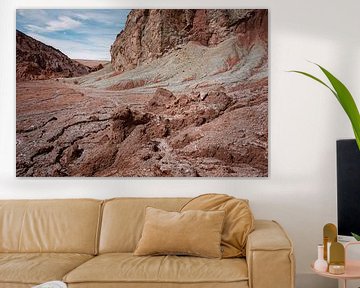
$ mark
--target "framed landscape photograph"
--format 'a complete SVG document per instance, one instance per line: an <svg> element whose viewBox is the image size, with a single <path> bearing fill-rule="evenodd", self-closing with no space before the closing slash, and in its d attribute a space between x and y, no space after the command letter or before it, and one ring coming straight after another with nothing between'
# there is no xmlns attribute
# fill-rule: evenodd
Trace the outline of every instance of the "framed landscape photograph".
<svg viewBox="0 0 360 288"><path fill-rule="evenodd" d="M20 177L257 177L268 177L268 11L264 9L135 9L131 10L101 9L18 9L16 15L16 175Z"/></svg>

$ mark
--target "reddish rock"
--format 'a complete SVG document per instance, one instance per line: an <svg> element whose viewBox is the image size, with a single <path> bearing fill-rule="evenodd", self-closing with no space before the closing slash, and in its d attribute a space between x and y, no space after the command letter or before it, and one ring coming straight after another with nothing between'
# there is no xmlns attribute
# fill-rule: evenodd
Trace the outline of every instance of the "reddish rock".
<svg viewBox="0 0 360 288"><path fill-rule="evenodd" d="M149 114L131 110L129 107L120 107L114 114L112 118L113 120L112 129L113 135L112 139L116 140L118 143L121 142L127 138L135 128L135 127L139 125L144 124L150 121L150 116Z"/></svg>
<svg viewBox="0 0 360 288"><path fill-rule="evenodd" d="M224 111L231 103L232 102L232 98L228 96L225 92L211 91L212 92L208 92L204 100L204 102L220 111Z"/></svg>
<svg viewBox="0 0 360 288"><path fill-rule="evenodd" d="M257 10L245 9L208 9L204 10L176 9L133 9L128 16L125 29L119 34L111 47L111 61L116 71L124 71L132 69L143 63L147 63L162 56L167 53L180 48L190 41L194 41L206 46L212 47L217 45L232 36L238 36L242 46L248 47L256 41L260 41L267 42L267 10L255 9ZM237 61L237 59L229 59L230 65Z"/></svg>
<svg viewBox="0 0 360 288"><path fill-rule="evenodd" d="M103 64L101 62L100 64L96 65L98 66L90 67L89 72L95 72L104 68Z"/></svg>
<svg viewBox="0 0 360 288"><path fill-rule="evenodd" d="M146 84L146 81L141 79L137 80L128 80L120 81L120 82L109 87L108 90L117 90L115 91L123 90L127 90L143 86Z"/></svg>
<svg viewBox="0 0 360 288"><path fill-rule="evenodd" d="M151 107L163 107L175 100L176 100L176 98L171 91L168 90L163 88L158 88L155 93L153 97L151 99L148 104Z"/></svg>

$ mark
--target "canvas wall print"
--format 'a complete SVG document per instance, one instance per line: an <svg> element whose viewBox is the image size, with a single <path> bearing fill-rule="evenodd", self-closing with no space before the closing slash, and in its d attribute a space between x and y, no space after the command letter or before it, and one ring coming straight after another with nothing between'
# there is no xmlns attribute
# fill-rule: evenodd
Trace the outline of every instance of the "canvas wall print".
<svg viewBox="0 0 360 288"><path fill-rule="evenodd" d="M191 10L164 9L104 10L56 9L18 9L16 15L16 175L20 177L62 177L66 176L121 177L143 177L268 177L268 11L263 9Z"/></svg>

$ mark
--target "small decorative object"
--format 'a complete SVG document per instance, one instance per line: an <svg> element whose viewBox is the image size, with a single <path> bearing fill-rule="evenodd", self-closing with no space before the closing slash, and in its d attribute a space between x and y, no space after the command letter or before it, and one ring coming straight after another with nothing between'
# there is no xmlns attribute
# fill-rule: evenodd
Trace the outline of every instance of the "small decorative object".
<svg viewBox="0 0 360 288"><path fill-rule="evenodd" d="M341 274L345 273L345 250L344 246L341 243L335 242L331 244L330 251L330 252L329 273L336 274Z"/></svg>
<svg viewBox="0 0 360 288"><path fill-rule="evenodd" d="M321 272L327 272L328 266L327 260L326 262L324 259L324 246L323 244L319 244L318 247L318 258L315 262L314 265L314 269Z"/></svg>
<svg viewBox="0 0 360 288"><path fill-rule="evenodd" d="M345 272L345 266L343 265L330 264L329 267L329 273L337 275L344 274Z"/></svg>
<svg viewBox="0 0 360 288"><path fill-rule="evenodd" d="M348 280L360 279L360 260L349 259L348 254L349 256L349 246L360 246L360 241L357 242L349 242L343 246L341 243L336 242L332 243L331 247L330 256L331 256L330 263L328 267L328 272L323 272L315 269L315 264L311 265L314 272L323 277L331 278L333 279L337 279L343 283L341 286L342 287L346 288ZM355 287L354 285L350 287Z"/></svg>
<svg viewBox="0 0 360 288"><path fill-rule="evenodd" d="M330 263L330 249L332 242L329 241L328 240L326 249L324 248L325 252L326 251L326 255L327 255L326 259L329 265Z"/></svg>
<svg viewBox="0 0 360 288"><path fill-rule="evenodd" d="M324 256L324 260L327 260L328 263L330 263L329 258L330 260L329 254L331 245L333 242L337 242L337 228L334 224L330 223L327 223L323 228L323 242Z"/></svg>

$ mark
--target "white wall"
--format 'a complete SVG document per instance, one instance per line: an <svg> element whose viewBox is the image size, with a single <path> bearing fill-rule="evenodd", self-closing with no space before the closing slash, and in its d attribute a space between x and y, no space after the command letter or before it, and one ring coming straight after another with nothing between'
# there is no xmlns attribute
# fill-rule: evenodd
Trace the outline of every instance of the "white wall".
<svg viewBox="0 0 360 288"><path fill-rule="evenodd" d="M298 287L334 287L334 283L321 284L323 279L312 275L309 265L316 255L316 246L321 240L322 226L328 222L336 222L336 178L335 139L353 137L349 123L339 105L328 91L307 79L284 71L294 68L317 72L306 60L311 60L322 64L345 82L360 103L360 39L359 35L360 19L359 14L360 4L358 0L337 1L319 0L306 0L300 1L278 0L269 1L261 0L225 1L208 0L203 2L188 0L169 1L157 0L79 0L75 1L65 0L2 0L0 15L1 52L0 59L0 198L57 198L84 197L105 198L119 196L192 196L208 192L226 193L250 199L256 217L278 220L287 230L294 242L297 261ZM238 8L268 8L270 15L270 116L270 177L262 179L139 179L99 179L15 179L15 8L50 8Z"/></svg>

